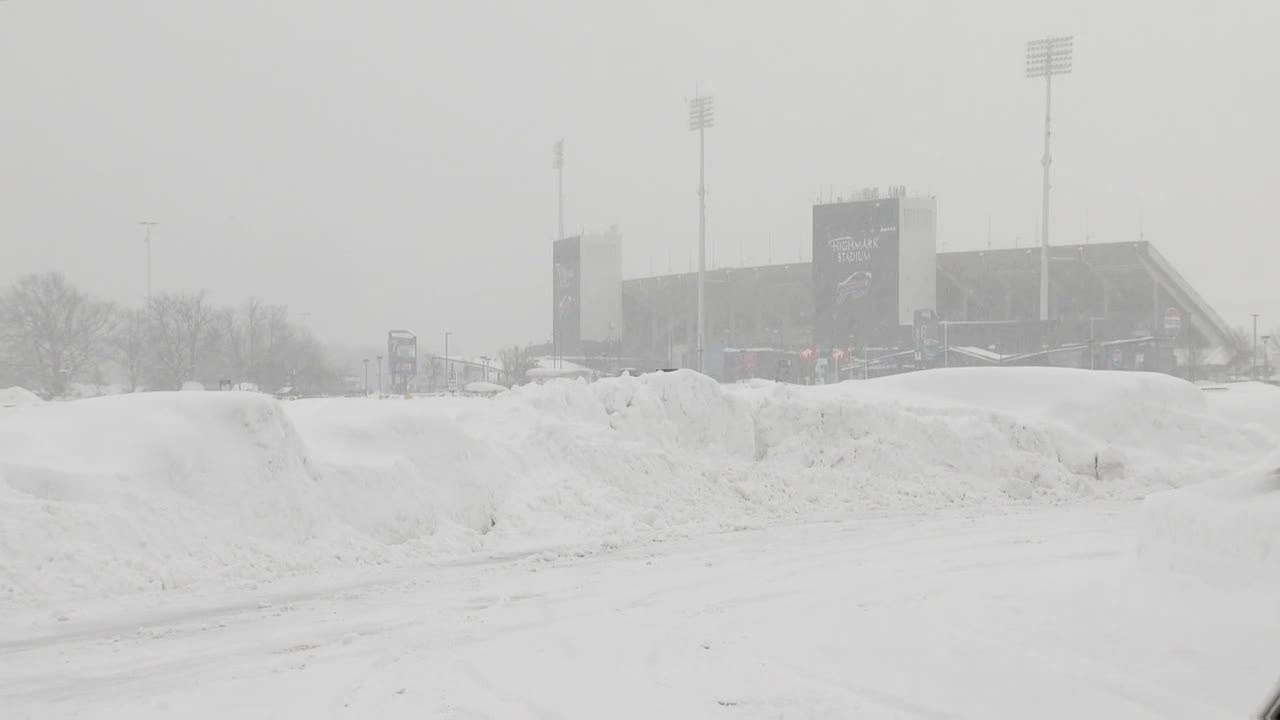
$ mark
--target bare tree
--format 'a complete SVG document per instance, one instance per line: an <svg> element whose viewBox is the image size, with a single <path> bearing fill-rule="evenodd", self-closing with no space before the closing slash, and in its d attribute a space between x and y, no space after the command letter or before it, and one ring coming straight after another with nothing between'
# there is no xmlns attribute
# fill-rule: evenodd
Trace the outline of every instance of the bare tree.
<svg viewBox="0 0 1280 720"><path fill-rule="evenodd" d="M200 360L210 349L211 341L218 337L215 321L217 316L216 310L208 303L204 293L190 294L166 294L153 297L149 308L156 358L155 368L159 385L180 389L184 382L196 378Z"/></svg>
<svg viewBox="0 0 1280 720"><path fill-rule="evenodd" d="M1231 329L1229 335L1229 341L1232 345L1232 349L1241 352L1248 353L1252 346L1251 331L1241 325Z"/></svg>
<svg viewBox="0 0 1280 720"><path fill-rule="evenodd" d="M128 377L130 392L135 392L147 376L150 365L152 346L152 330L150 322L145 311L134 309L122 313L117 327L109 341L115 351L116 357Z"/></svg>
<svg viewBox="0 0 1280 720"><path fill-rule="evenodd" d="M115 314L114 306L93 299L67 282L62 273L23 276L0 300L0 337L8 348L8 363L18 376L53 397L64 395L69 382L85 371L93 369L107 356L107 340L112 333Z"/></svg>
<svg viewBox="0 0 1280 720"><path fill-rule="evenodd" d="M308 393L327 390L337 384L338 374L335 368L331 365L320 341L306 328L294 328L293 337L286 361L289 367L289 384Z"/></svg>
<svg viewBox="0 0 1280 720"><path fill-rule="evenodd" d="M222 312L219 323L225 344L224 348L230 371L238 381L249 381L259 385L262 381L259 370L263 351L267 309L261 301L255 298L250 298L239 312L229 309Z"/></svg>
<svg viewBox="0 0 1280 720"><path fill-rule="evenodd" d="M499 358L503 368L505 381L508 386L518 385L525 381L527 372L536 367L536 361L530 348L526 347L513 346L499 352Z"/></svg>

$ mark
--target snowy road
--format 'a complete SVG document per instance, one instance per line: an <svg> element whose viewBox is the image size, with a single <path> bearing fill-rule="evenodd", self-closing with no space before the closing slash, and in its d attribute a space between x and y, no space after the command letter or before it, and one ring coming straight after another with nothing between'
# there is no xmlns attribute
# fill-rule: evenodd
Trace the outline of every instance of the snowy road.
<svg viewBox="0 0 1280 720"><path fill-rule="evenodd" d="M1199 579L1143 573L1132 554L1136 505L1106 505L978 517L894 517L845 523L784 527L642 546L589 557L547 560L541 556L409 569L360 578L326 589L278 584L269 592L183 601L186 605L117 607L106 615L85 611L64 622L10 620L0 645L3 717L240 718L444 717L449 718L786 718L825 717L918 718L1243 717L1280 673L1280 608L1273 591L1213 587Z"/></svg>

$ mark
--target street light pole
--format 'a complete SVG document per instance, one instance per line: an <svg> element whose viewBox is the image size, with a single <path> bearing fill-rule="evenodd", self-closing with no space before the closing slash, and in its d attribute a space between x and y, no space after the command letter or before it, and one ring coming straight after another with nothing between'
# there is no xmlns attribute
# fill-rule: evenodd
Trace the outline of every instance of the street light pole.
<svg viewBox="0 0 1280 720"><path fill-rule="evenodd" d="M949 368L949 326L950 322L944 320L941 324L943 329L943 342L944 368Z"/></svg>
<svg viewBox="0 0 1280 720"><path fill-rule="evenodd" d="M1069 36L1059 36L1028 42L1026 48L1026 78L1044 78L1046 82L1046 96L1044 142L1044 150L1042 158L1043 174L1041 231L1040 321L1047 322L1049 318L1048 262L1051 153L1050 149L1051 127L1051 77L1071 73L1073 37Z"/></svg>
<svg viewBox="0 0 1280 720"><path fill-rule="evenodd" d="M1269 352L1268 347L1271 336L1269 335L1262 335L1260 338L1262 342L1263 372L1263 382L1270 382L1271 376L1269 364Z"/></svg>
<svg viewBox="0 0 1280 720"><path fill-rule="evenodd" d="M145 229L144 241L146 254L146 298L148 306L150 306L152 297L152 273L151 250L152 245L151 241L152 229L157 223L154 221L141 221L140 223Z"/></svg>
<svg viewBox="0 0 1280 720"><path fill-rule="evenodd" d="M1257 369L1257 342L1258 338L1257 331L1257 322L1259 317L1258 313L1252 313L1253 325L1253 335L1251 363L1251 379L1256 380L1258 376Z"/></svg>
<svg viewBox="0 0 1280 720"><path fill-rule="evenodd" d="M1095 344L1095 321L1106 319L1092 316L1090 318L1090 334L1089 343L1090 365L1091 370L1095 369L1095 357L1096 353Z"/></svg>
<svg viewBox="0 0 1280 720"><path fill-rule="evenodd" d="M698 96L689 102L689 130L698 132L699 138L699 230L697 292L697 315L696 368L699 372L706 373L705 350L706 317L705 312L706 210L705 163L705 130L713 126L714 120L713 98L709 96Z"/></svg>
<svg viewBox="0 0 1280 720"><path fill-rule="evenodd" d="M449 369L450 362L449 355L449 340L452 333L447 331L445 332L444 357L444 382L446 392L451 392Z"/></svg>
<svg viewBox="0 0 1280 720"><path fill-rule="evenodd" d="M370 360L367 358L363 359L364 369L364 394L367 398L369 387L369 364Z"/></svg>
<svg viewBox="0 0 1280 720"><path fill-rule="evenodd" d="M378 399L382 399L382 366L383 356L376 356L377 363Z"/></svg>
<svg viewBox="0 0 1280 720"><path fill-rule="evenodd" d="M553 159L554 167L557 171L558 181L558 187L557 191L558 199L558 229L557 240L563 239L565 235L564 225L564 140L558 140L553 147Z"/></svg>

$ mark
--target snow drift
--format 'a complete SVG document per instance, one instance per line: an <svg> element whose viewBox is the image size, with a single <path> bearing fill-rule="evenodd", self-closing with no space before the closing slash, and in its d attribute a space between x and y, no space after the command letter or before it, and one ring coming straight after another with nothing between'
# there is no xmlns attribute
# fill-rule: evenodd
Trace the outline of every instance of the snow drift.
<svg viewBox="0 0 1280 720"><path fill-rule="evenodd" d="M1195 574L1221 581L1280 584L1280 449L1245 470L1233 471L1229 464L1206 472L1204 482L1184 489L1153 494L1143 502L1138 551L1144 564L1149 568ZM1233 420L1245 432L1267 434L1271 448L1280 448L1280 388L1258 383L1237 383L1206 388L1204 393L1212 415Z"/></svg>
<svg viewBox="0 0 1280 720"><path fill-rule="evenodd" d="M36 405L44 402L41 398L24 388L15 386L5 389L0 389L0 407L14 407L21 406Z"/></svg>
<svg viewBox="0 0 1280 720"><path fill-rule="evenodd" d="M177 588L256 582L333 565L396 562L475 551L597 546L663 535L704 532L784 520L838 517L888 510L991 507L1092 497L1134 497L1203 477L1209 469L1257 458L1270 446L1271 436L1258 428L1239 428L1208 412L1204 396L1188 384L1158 375L1034 369L965 369L819 388L760 383L726 387L688 371L523 387L491 399L441 398L408 400L336 399L283 403L253 393L152 393L0 410L0 602L31 604Z"/></svg>
<svg viewBox="0 0 1280 720"><path fill-rule="evenodd" d="M1246 471L1226 478L1179 490L1155 494L1144 500L1138 550L1144 564L1150 568L1198 574L1218 581L1227 580L1280 585L1280 452Z"/></svg>

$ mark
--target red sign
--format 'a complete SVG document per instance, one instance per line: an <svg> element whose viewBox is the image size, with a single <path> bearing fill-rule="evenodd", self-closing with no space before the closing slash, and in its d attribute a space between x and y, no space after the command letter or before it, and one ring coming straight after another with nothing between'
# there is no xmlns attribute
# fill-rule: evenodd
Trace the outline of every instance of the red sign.
<svg viewBox="0 0 1280 720"><path fill-rule="evenodd" d="M833 358L837 361L843 360L847 355L847 350L838 348L833 351Z"/></svg>
<svg viewBox="0 0 1280 720"><path fill-rule="evenodd" d="M802 350L800 354L802 359L806 360L810 360L815 358L817 354L816 348L807 348Z"/></svg>

